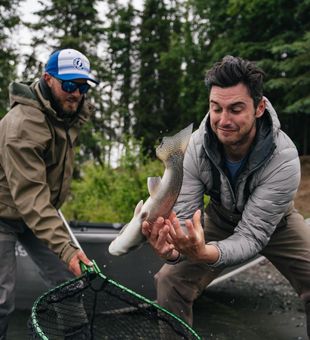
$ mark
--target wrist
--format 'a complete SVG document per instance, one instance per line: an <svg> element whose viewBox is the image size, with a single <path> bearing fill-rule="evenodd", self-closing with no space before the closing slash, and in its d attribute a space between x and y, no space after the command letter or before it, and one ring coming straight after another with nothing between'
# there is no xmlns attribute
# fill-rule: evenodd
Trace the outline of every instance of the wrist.
<svg viewBox="0 0 310 340"><path fill-rule="evenodd" d="M219 260L220 256L220 252L217 246L216 246L212 244L206 244L205 247L205 251L203 255L203 261L208 263L209 264L213 264L217 262Z"/></svg>
<svg viewBox="0 0 310 340"><path fill-rule="evenodd" d="M181 255L178 251L174 249L172 252L172 253L170 257L166 259L166 263L171 264L175 264L179 262L181 257Z"/></svg>
<svg viewBox="0 0 310 340"><path fill-rule="evenodd" d="M180 256L179 250L178 252L176 249L173 249L173 250L170 257L169 256L168 261L176 261Z"/></svg>

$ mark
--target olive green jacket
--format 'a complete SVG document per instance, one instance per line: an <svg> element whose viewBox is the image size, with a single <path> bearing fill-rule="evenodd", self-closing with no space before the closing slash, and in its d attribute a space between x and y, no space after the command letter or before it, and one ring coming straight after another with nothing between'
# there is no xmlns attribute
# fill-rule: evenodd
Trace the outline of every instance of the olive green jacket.
<svg viewBox="0 0 310 340"><path fill-rule="evenodd" d="M22 219L39 239L43 240L62 260L68 264L77 249L70 241L70 237L57 212L63 203L68 193L73 170L74 158L74 152L73 148L76 143L80 127L91 115L93 108L86 100L77 116L67 127L63 120L59 118L48 100L44 98L37 81L29 86L22 83L11 83L10 88L10 101L11 109L0 122L0 218L13 219Z"/></svg>

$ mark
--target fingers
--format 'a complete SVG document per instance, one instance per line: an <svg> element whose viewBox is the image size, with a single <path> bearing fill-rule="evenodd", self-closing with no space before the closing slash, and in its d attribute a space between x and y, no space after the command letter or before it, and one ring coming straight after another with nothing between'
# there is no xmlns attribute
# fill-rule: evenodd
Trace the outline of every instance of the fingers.
<svg viewBox="0 0 310 340"><path fill-rule="evenodd" d="M164 227L164 223L165 221L163 217L158 217L156 221L153 223L150 234L150 242L156 243L157 239L159 236L159 231Z"/></svg>
<svg viewBox="0 0 310 340"><path fill-rule="evenodd" d="M165 221L163 217L158 217L157 219L152 225L148 222L144 221L142 224L142 231L143 235L147 237L148 241L153 247L157 248L158 244L162 244L166 241L167 235L167 231L168 230L164 229L165 225Z"/></svg>
<svg viewBox="0 0 310 340"><path fill-rule="evenodd" d="M159 255L165 259L170 258L172 254L174 249L175 249L174 245L169 242L168 241L168 236L170 228L168 225L164 225L162 229L159 232L157 241L155 247L156 248Z"/></svg>
<svg viewBox="0 0 310 340"><path fill-rule="evenodd" d="M200 232L202 228L201 223L201 218L200 220L201 215L201 211L199 210L198 210L194 213L193 217L193 221L189 220L186 220L185 223L186 226L188 231L188 237L193 244L199 237L200 233Z"/></svg>
<svg viewBox="0 0 310 340"><path fill-rule="evenodd" d="M80 262L82 262L86 265L89 266L93 266L93 263L89 260L85 254L85 253L80 250L71 258L71 259L68 265L69 270L76 276L80 276L82 274L80 264Z"/></svg>
<svg viewBox="0 0 310 340"><path fill-rule="evenodd" d="M157 254L159 256L165 259L170 258L173 253L174 249L175 249L172 243L172 240L169 234L171 224L169 220L170 225L168 225L163 217L158 217L156 221L151 224L146 221L142 223L142 233L147 237L148 241L154 250Z"/></svg>
<svg viewBox="0 0 310 340"><path fill-rule="evenodd" d="M172 221L172 226L173 226L171 235L175 238L184 238L182 237L186 236L183 231L180 225L180 223L177 217L175 217Z"/></svg>
<svg viewBox="0 0 310 340"><path fill-rule="evenodd" d="M159 231L157 240L155 246L159 249L164 248L167 242L167 238L169 231L169 227L166 225ZM168 245L167 246L168 248Z"/></svg>
<svg viewBox="0 0 310 340"><path fill-rule="evenodd" d="M174 217L171 221L170 216L168 221L167 219L165 224L169 225L169 222L171 226L169 234L171 236L172 242L176 245L181 246L181 244L184 244L188 242L194 244L199 238L200 233L202 228L201 223L201 212L199 209L194 213L192 222L190 219L185 220L185 225L187 229L188 232L186 234L182 229L180 223L177 217Z"/></svg>
<svg viewBox="0 0 310 340"><path fill-rule="evenodd" d="M172 210L168 218L172 223L173 219L177 218L176 217L176 213L173 211Z"/></svg>
<svg viewBox="0 0 310 340"><path fill-rule="evenodd" d="M142 226L141 231L143 235L147 238L149 238L151 232L150 229L150 224L146 221L145 220L142 224Z"/></svg>
<svg viewBox="0 0 310 340"><path fill-rule="evenodd" d="M173 240L170 234L170 229L169 227L169 232L167 236L167 242L169 243L173 243Z"/></svg>
<svg viewBox="0 0 310 340"><path fill-rule="evenodd" d="M196 249L203 237L201 236L202 228L200 218L201 220L201 211L199 209L194 213L192 221L186 219L185 224L188 232L184 232L180 224L179 220L174 212L172 212L167 219L160 217L153 223L151 224L146 221L142 223L142 232L146 237L156 253L163 258L171 258L174 252L184 253L190 256L195 253Z"/></svg>
<svg viewBox="0 0 310 340"><path fill-rule="evenodd" d="M84 252L80 251L77 254L78 260L82 261L85 265L89 266L93 266L93 264L87 257Z"/></svg>
<svg viewBox="0 0 310 340"><path fill-rule="evenodd" d="M201 210L199 209L194 213L193 218L193 223L196 230L201 228L202 227L201 224Z"/></svg>
<svg viewBox="0 0 310 340"><path fill-rule="evenodd" d="M175 248L178 252L182 252L183 247L188 241L188 237L184 232L181 227L178 218L175 217L172 221L172 224L170 221L166 221L168 226L170 222L170 229L169 234L172 240L172 242Z"/></svg>
<svg viewBox="0 0 310 340"><path fill-rule="evenodd" d="M76 276L80 276L82 274L78 258L76 253L71 259L68 265L68 269Z"/></svg>

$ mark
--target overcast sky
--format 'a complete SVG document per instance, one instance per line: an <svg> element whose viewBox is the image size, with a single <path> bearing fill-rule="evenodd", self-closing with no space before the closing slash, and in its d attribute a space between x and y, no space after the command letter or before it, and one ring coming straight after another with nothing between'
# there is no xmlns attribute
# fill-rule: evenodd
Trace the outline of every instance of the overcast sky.
<svg viewBox="0 0 310 340"><path fill-rule="evenodd" d="M21 5L19 9L20 15L23 21L32 22L36 22L36 16L32 14L34 12L40 9L41 6L37 0L25 0ZM31 33L28 29L23 27L16 32L12 38L14 43L17 47L23 51L23 55L31 52L29 45L31 41ZM143 7L144 0L131 0L134 7L141 10ZM43 62L49 54L51 52L47 50L45 54L43 50L41 53L40 51L38 57L42 59ZM98 8L99 14L107 12L105 6L101 3ZM119 0L120 3L124 4L128 3L128 0Z"/></svg>

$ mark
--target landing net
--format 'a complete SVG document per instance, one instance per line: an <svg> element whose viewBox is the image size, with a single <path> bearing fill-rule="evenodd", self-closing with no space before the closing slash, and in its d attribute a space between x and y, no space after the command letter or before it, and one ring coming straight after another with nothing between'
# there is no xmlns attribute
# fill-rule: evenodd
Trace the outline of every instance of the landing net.
<svg viewBox="0 0 310 340"><path fill-rule="evenodd" d="M30 339L63 339L67 340L117 339L121 340L156 339L200 339L196 332L182 320L152 301L106 277L98 270L92 273L86 272L81 277L68 281L39 297L33 306L29 323Z"/></svg>

